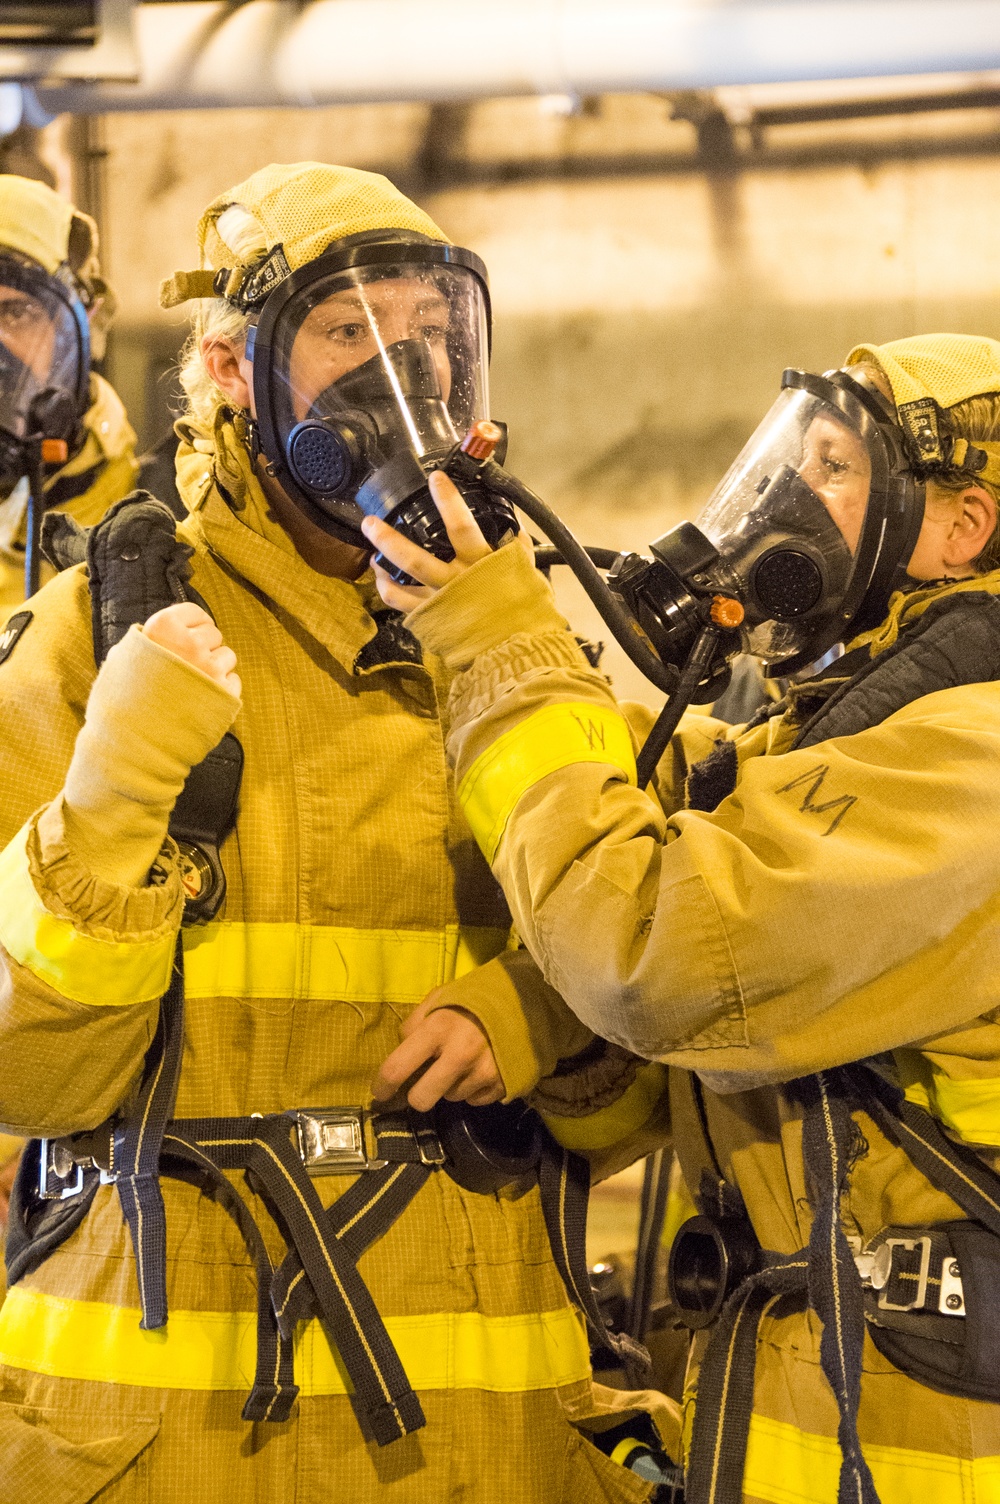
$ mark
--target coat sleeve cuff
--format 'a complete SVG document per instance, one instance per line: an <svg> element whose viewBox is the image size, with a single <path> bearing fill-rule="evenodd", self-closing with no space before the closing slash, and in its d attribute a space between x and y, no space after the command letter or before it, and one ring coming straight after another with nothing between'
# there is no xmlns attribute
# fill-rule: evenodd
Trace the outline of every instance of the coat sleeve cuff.
<svg viewBox="0 0 1000 1504"><path fill-rule="evenodd" d="M557 609L548 583L523 547L515 542L503 547L470 567L407 616L405 623L426 649L442 658L452 671L467 668L480 655L517 634L561 633L568 636L568 623Z"/></svg>
<svg viewBox="0 0 1000 1504"><path fill-rule="evenodd" d="M65 999L91 1005L132 1005L161 996L168 986L184 900L173 843L164 851L162 884L129 889L94 876L70 850L61 831L61 807L57 804L33 818L0 854L0 941L10 956ZM43 834L38 827L51 809Z"/></svg>
<svg viewBox="0 0 1000 1504"><path fill-rule="evenodd" d="M545 982L540 971L526 951L506 951L483 966L453 981L441 991L430 1011L448 1007L461 1009L474 1016L488 1037L504 1085L506 1102L525 1095L553 1070L561 1057L578 1053L592 1038L589 1030L577 1020L559 994Z"/></svg>

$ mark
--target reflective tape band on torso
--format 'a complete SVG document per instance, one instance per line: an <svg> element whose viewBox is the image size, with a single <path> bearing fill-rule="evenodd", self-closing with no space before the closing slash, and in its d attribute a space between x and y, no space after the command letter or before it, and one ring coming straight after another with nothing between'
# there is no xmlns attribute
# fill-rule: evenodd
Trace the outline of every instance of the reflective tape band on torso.
<svg viewBox="0 0 1000 1504"><path fill-rule="evenodd" d="M184 930L186 996L327 999L352 1002L418 1003L435 987L476 968L504 950L510 934L506 929L449 924L437 929L365 929L336 926L222 921ZM67 999L93 1006L130 1006L162 996L169 984L175 941L172 931L149 939L111 940L92 935L46 907L36 889L28 866L26 826L0 854L0 942L14 959Z"/></svg>
<svg viewBox="0 0 1000 1504"><path fill-rule="evenodd" d="M257 1313L171 1310L166 1328L152 1333L139 1328L140 1311L104 1303L69 1299L17 1285L10 1291L0 1312L0 1363L29 1371L98 1382L199 1390L247 1390L254 1379ZM449 1312L383 1318L414 1390L480 1389L501 1394L556 1388L590 1378L589 1349L581 1320L569 1306L557 1310L491 1317L478 1312ZM344 1369L316 1319L299 1326L295 1342L295 1375L302 1396L348 1394Z"/></svg>

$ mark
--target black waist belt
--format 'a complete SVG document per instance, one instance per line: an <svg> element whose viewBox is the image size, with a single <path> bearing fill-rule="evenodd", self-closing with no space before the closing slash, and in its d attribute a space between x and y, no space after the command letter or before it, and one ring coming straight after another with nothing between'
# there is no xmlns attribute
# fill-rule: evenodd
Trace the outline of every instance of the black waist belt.
<svg viewBox="0 0 1000 1504"><path fill-rule="evenodd" d="M167 1325L166 1230L160 1175L188 1181L214 1196L235 1221L255 1265L258 1291L257 1362L253 1387L242 1413L246 1420L284 1421L298 1392L293 1373L292 1340L295 1322L318 1317L350 1376L357 1404L379 1445L386 1445L424 1425L424 1414L357 1266L361 1254L393 1225L434 1171L442 1168L465 1189L486 1192L529 1176L537 1180L552 1253L569 1294L587 1321L592 1343L611 1350L638 1377L645 1354L630 1338L611 1335L597 1309L586 1264L585 1239L590 1166L556 1144L525 1103L478 1109L442 1103L433 1115L403 1112L370 1113L350 1107L228 1118L171 1119L168 1114L176 1089L183 1032L182 960L179 946L171 987L162 1001L157 1034L148 1052L137 1104L124 1121L59 1141L34 1141L21 1166L12 1199L6 1254L10 1284L38 1266L82 1222L102 1181L115 1184L132 1239L145 1330ZM287 1246L285 1256L275 1268L248 1205L226 1176L240 1170L271 1212ZM324 1209L311 1177L328 1173L358 1176L330 1209Z"/></svg>

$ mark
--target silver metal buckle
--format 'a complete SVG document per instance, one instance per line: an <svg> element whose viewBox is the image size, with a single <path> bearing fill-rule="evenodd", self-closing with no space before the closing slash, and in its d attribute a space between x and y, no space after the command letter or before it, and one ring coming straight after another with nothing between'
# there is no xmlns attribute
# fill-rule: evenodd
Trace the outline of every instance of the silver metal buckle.
<svg viewBox="0 0 1000 1504"><path fill-rule="evenodd" d="M878 1306L883 1310L903 1312L923 1308L926 1296L931 1254L931 1238L926 1235L913 1239L899 1238L887 1238L885 1244L890 1250L898 1246L909 1253L920 1247L921 1259L917 1279L916 1291L912 1300L904 1303L897 1303L889 1300L887 1294L888 1285L879 1293Z"/></svg>
<svg viewBox="0 0 1000 1504"><path fill-rule="evenodd" d="M365 1132L368 1115L364 1108L351 1107L305 1110L295 1112L295 1122L299 1153L307 1173L313 1175L354 1173L360 1170L382 1168L388 1162L369 1156Z"/></svg>
<svg viewBox="0 0 1000 1504"><path fill-rule="evenodd" d="M41 1139L40 1144L38 1196L44 1200L61 1200L71 1198L82 1193L84 1180L83 1165L77 1162L70 1150L63 1144L55 1140Z"/></svg>

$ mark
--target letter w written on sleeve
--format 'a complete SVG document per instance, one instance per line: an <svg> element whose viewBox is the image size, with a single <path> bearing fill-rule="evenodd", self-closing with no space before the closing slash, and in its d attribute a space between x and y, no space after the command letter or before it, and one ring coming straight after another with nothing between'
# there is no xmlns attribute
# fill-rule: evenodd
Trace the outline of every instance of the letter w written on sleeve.
<svg viewBox="0 0 1000 1504"><path fill-rule="evenodd" d="M829 770L829 765L818 765L775 791L782 794L800 788L805 790L800 807L800 813L833 816L827 828L821 834L826 837L835 831L849 810L857 802L857 796L845 794L822 803L816 803L816 797L821 791Z"/></svg>
<svg viewBox="0 0 1000 1504"><path fill-rule="evenodd" d="M599 748L603 750L606 746L606 732L604 726L588 718L586 720L572 711L573 718L580 727L592 751Z"/></svg>

